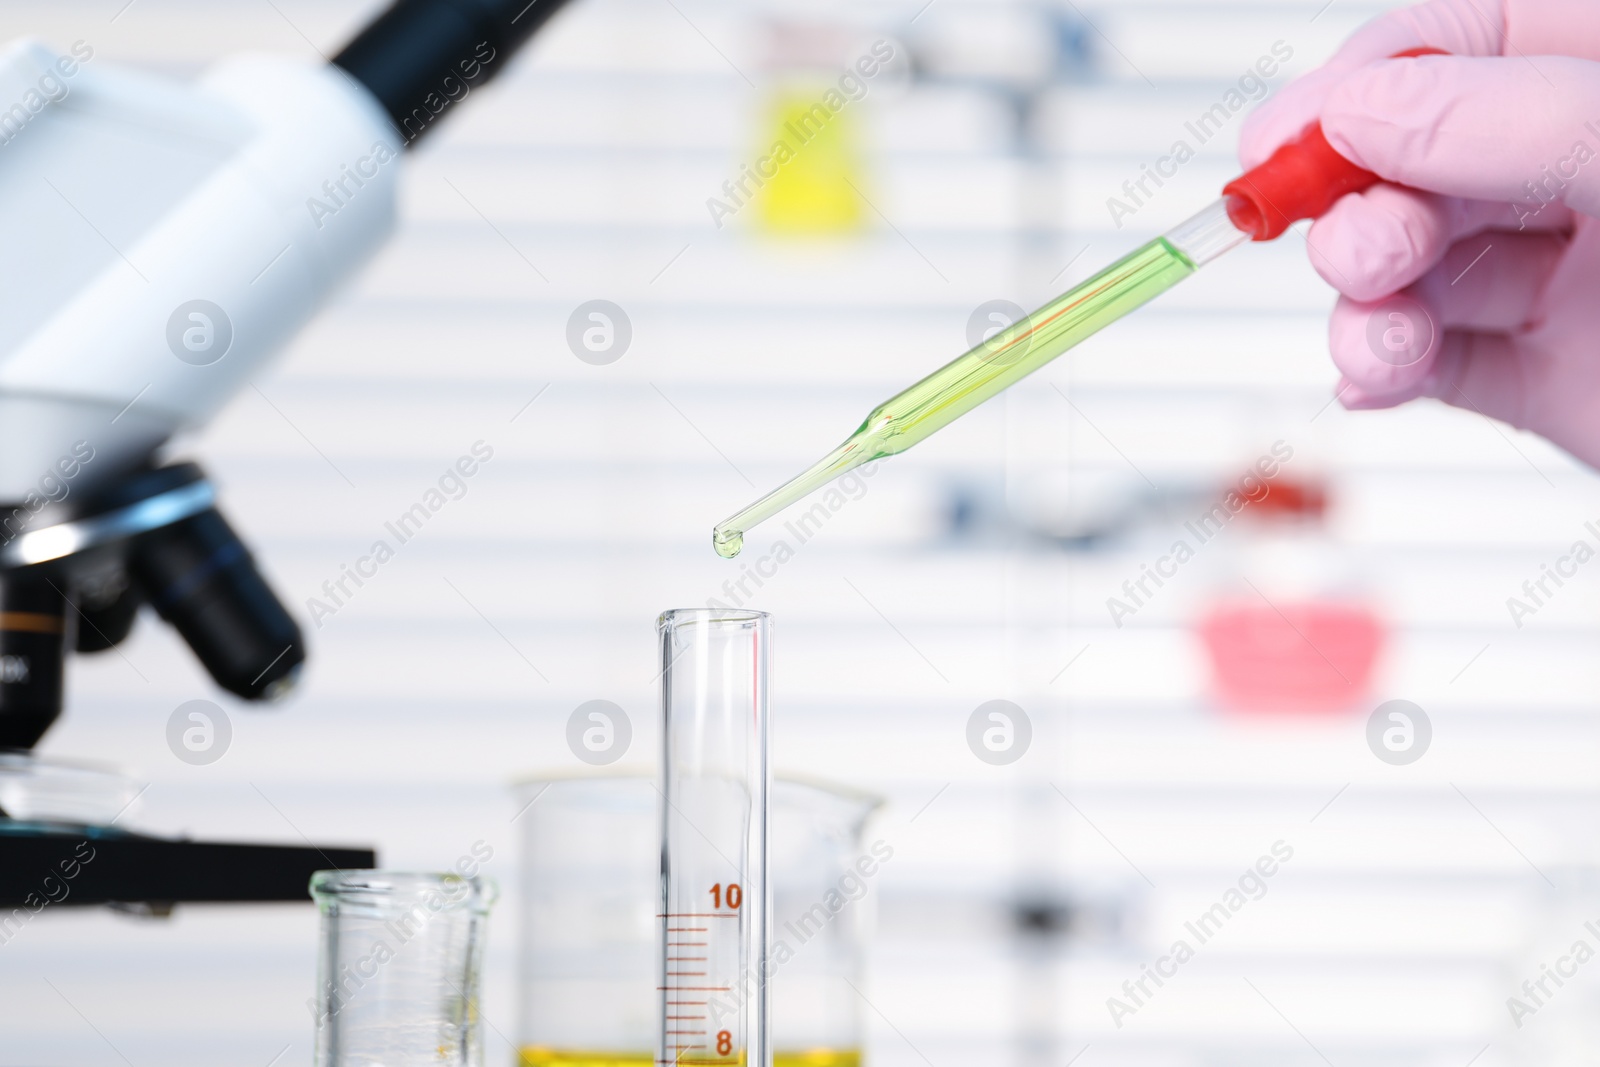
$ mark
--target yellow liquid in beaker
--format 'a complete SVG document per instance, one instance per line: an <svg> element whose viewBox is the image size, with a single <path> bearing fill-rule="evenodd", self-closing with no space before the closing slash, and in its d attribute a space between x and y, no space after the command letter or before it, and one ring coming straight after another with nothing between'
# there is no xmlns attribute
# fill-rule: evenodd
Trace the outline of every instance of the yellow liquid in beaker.
<svg viewBox="0 0 1600 1067"><path fill-rule="evenodd" d="M860 1067L862 1060L861 1051L856 1049L811 1049L799 1051L779 1051L774 1053L774 1067Z"/></svg>
<svg viewBox="0 0 1600 1067"><path fill-rule="evenodd" d="M584 1050L561 1050L535 1046L525 1046L519 1052L519 1067L652 1067L655 1061L652 1053ZM774 1067L861 1067L862 1057L860 1050L809 1049L780 1051L774 1053Z"/></svg>
<svg viewBox="0 0 1600 1067"><path fill-rule="evenodd" d="M649 1067L654 1064L654 1054L646 1052L633 1052L555 1049L536 1046L524 1046L519 1053L519 1067Z"/></svg>

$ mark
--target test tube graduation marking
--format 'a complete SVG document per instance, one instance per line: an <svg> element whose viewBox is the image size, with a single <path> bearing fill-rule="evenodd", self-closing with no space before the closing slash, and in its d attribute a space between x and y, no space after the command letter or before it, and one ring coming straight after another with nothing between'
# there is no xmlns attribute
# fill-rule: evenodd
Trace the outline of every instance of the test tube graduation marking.
<svg viewBox="0 0 1600 1067"><path fill-rule="evenodd" d="M767 616L755 612L686 610L665 613L659 622L663 668L663 751L660 975L661 1021L657 1060L660 1067L766 1067L770 1062L766 1012L768 901L766 871L768 768L766 745Z"/></svg>

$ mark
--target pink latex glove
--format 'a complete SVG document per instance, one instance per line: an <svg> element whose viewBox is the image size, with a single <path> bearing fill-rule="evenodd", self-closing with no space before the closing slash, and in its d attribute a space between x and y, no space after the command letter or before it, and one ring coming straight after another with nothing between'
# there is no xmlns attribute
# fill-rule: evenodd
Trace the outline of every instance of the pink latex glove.
<svg viewBox="0 0 1600 1067"><path fill-rule="evenodd" d="M1347 409L1385 408L1425 395L1541 434L1591 465L1600 468L1600 2L1594 0L1435 0L1384 15L1359 31L1326 66L1293 83L1249 117L1242 133L1241 160L1248 169L1319 117L1332 147L1387 181L1345 198L1308 230L1311 259L1319 274L1343 294L1332 317L1329 343L1342 377L1338 395ZM1393 54L1421 47L1444 49L1451 56L1388 60Z"/></svg>

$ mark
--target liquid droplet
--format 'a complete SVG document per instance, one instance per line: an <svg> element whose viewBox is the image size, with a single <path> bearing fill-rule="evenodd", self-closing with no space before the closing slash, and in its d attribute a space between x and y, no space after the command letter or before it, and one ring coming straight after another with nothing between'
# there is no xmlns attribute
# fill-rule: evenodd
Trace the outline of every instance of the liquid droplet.
<svg viewBox="0 0 1600 1067"><path fill-rule="evenodd" d="M724 531L714 531L713 540L713 546L718 555L725 559L732 559L739 555L743 546L743 531L732 530Z"/></svg>

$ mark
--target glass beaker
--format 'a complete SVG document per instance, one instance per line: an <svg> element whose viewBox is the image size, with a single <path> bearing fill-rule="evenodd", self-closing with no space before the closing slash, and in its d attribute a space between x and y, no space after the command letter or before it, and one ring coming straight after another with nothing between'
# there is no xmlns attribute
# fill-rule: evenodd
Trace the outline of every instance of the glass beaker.
<svg viewBox="0 0 1600 1067"><path fill-rule="evenodd" d="M521 1067L646 1067L653 1062L657 1027L655 977L658 928L660 796L651 777L641 773L527 780L518 784L522 856L519 1042ZM770 1008L775 1067L852 1067L860 1061L862 1026L860 1001L841 977L859 986L869 917L849 872L870 884L874 876L857 866L866 855L881 863L889 846L862 847L861 832L880 799L847 789L777 777L770 793L769 863L774 900L774 944L784 942L796 955L775 970ZM830 888L847 903L820 934L813 905L831 903ZM803 939L786 929L787 922L809 936Z"/></svg>
<svg viewBox="0 0 1600 1067"><path fill-rule="evenodd" d="M317 871L309 887L322 915L317 994L310 1002L316 1019L315 1058L316 1067L480 1067L483 1056L479 1009L480 976L488 913L495 896L493 882L451 874L397 872L380 870Z"/></svg>
<svg viewBox="0 0 1600 1067"><path fill-rule="evenodd" d="M520 1067L645 1067L653 1062L658 1026L655 981L660 883L659 794L651 777L640 774L528 781L520 785L522 861L519 1045Z"/></svg>
<svg viewBox="0 0 1600 1067"><path fill-rule="evenodd" d="M773 892L773 957L777 964L771 983L769 1004L775 1067L860 1067L862 1046L861 987L865 938L871 915L865 908L870 883L893 851L884 841L862 848L862 832L867 820L881 803L875 796L797 781L777 780L772 790L769 835L769 877Z"/></svg>

